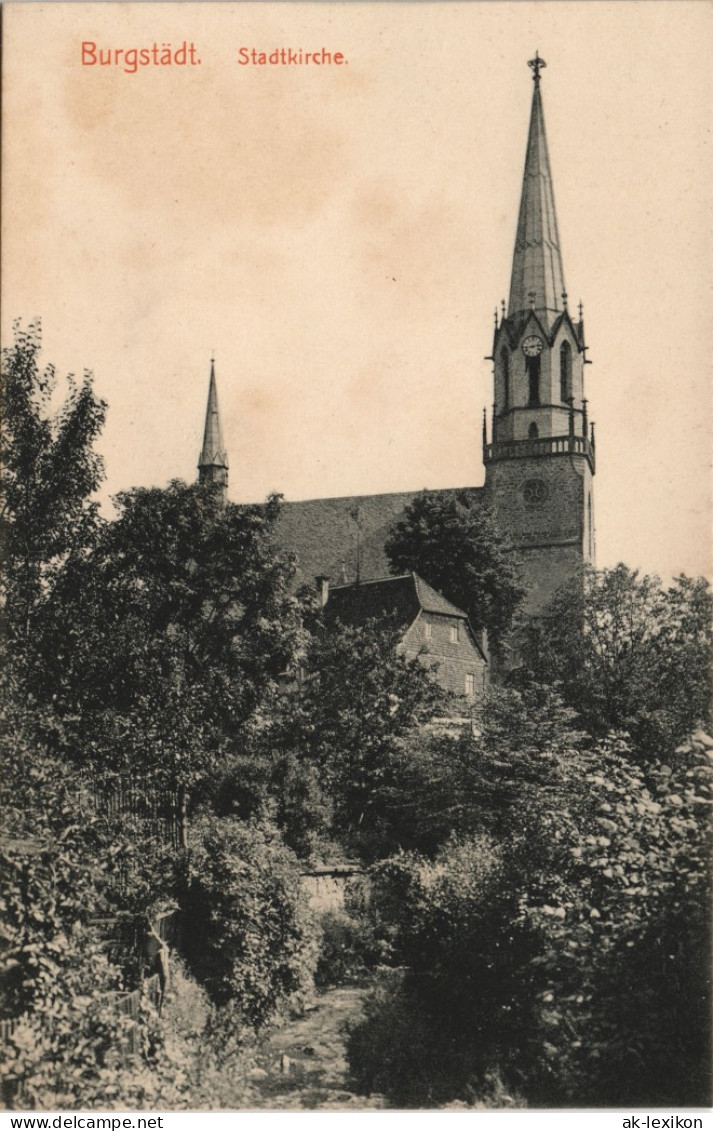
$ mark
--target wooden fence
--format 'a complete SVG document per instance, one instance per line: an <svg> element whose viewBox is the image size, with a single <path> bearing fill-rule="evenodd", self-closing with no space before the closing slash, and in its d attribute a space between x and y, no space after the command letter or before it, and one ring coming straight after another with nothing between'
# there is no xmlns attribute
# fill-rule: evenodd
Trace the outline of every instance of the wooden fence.
<svg viewBox="0 0 713 1131"><path fill-rule="evenodd" d="M144 980L141 988L130 991L117 991L109 995L120 1015L129 1018L133 1024L128 1027L118 1051L121 1057L134 1056L140 1051L138 1022L142 998L147 999L159 1012L164 1001L158 974L154 974ZM156 915L153 926L159 936L172 946L176 943L180 930L180 916L175 908ZM23 1016L0 1020L0 1044L7 1043L23 1020ZM116 925L117 919L113 918L102 922L107 926Z"/></svg>
<svg viewBox="0 0 713 1131"><path fill-rule="evenodd" d="M97 813L108 818L126 815L136 818L143 824L143 834L147 840L172 847L177 851L187 845L187 832L185 794L181 791L162 788L141 777L122 775L115 778L102 781L93 778L87 785L93 807Z"/></svg>
<svg viewBox="0 0 713 1131"><path fill-rule="evenodd" d="M115 992L110 995L118 1014L127 1018L134 1023L128 1030L122 1041L120 1052L129 1055L135 1055L139 1050L139 1032L137 1023L139 1019L142 999L147 999L156 1010L160 1010L163 998L158 975L153 975L144 981L142 988L127 992ZM16 1018L0 1020L0 1042L8 1042L17 1028L22 1024L25 1017L21 1016Z"/></svg>
<svg viewBox="0 0 713 1131"><path fill-rule="evenodd" d="M130 1023L122 1037L118 1052L123 1060L138 1055L140 1051L140 1030L138 1024L140 1013L142 998L147 998L157 1011L161 1009L163 996L160 986L158 975L153 975L144 982L142 989L137 989L129 992L117 994L115 998L117 1013L129 1019Z"/></svg>

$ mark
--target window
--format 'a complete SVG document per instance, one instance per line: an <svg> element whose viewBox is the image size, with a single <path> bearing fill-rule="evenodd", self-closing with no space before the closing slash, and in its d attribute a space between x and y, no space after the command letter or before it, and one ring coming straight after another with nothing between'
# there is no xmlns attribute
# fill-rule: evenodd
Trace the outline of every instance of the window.
<svg viewBox="0 0 713 1131"><path fill-rule="evenodd" d="M560 400L566 404L571 394L571 348L569 342L564 341L560 349Z"/></svg>
<svg viewBox="0 0 713 1131"><path fill-rule="evenodd" d="M427 641L432 639L432 625L428 622L424 622L424 637Z"/></svg>
<svg viewBox="0 0 713 1131"><path fill-rule="evenodd" d="M466 696L474 696L475 692L475 675L470 673L465 675L465 692Z"/></svg>
<svg viewBox="0 0 713 1131"><path fill-rule="evenodd" d="M531 506L545 502L549 496L549 491L547 485L543 480L536 479L526 481L523 487L523 495L526 505Z"/></svg>
<svg viewBox="0 0 713 1131"><path fill-rule="evenodd" d="M540 437L537 426L534 422L530 424L528 431L528 439L532 440L536 440Z"/></svg>
<svg viewBox="0 0 713 1131"><path fill-rule="evenodd" d="M539 406L540 402L540 393L539 389L540 377L540 354L536 356L526 356L526 371L528 379L528 385L529 397L528 404L531 406Z"/></svg>
<svg viewBox="0 0 713 1131"><path fill-rule="evenodd" d="M503 384L503 411L508 411L510 402L510 380L509 357L507 349L503 348L500 355L501 361L502 378Z"/></svg>
<svg viewBox="0 0 713 1131"><path fill-rule="evenodd" d="M458 624L450 625L450 643L457 643L459 638L459 633Z"/></svg>

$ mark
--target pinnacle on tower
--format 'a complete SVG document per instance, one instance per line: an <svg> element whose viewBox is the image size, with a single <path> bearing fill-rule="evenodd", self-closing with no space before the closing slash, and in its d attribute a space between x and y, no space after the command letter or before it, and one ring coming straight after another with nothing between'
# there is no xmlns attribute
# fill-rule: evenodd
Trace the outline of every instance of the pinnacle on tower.
<svg viewBox="0 0 713 1131"><path fill-rule="evenodd" d="M562 310L562 294L565 290L564 277L557 225L552 179L549 160L540 87L540 70L547 65L537 54L528 64L533 70L534 87L521 200L512 270L509 309L509 317L533 309L549 321L552 315Z"/></svg>
<svg viewBox="0 0 713 1131"><path fill-rule="evenodd" d="M198 463L200 485L216 485L220 487L223 499L227 490L228 478L228 458L223 442L220 421L214 360L211 358L211 365L208 400L206 414L203 444Z"/></svg>

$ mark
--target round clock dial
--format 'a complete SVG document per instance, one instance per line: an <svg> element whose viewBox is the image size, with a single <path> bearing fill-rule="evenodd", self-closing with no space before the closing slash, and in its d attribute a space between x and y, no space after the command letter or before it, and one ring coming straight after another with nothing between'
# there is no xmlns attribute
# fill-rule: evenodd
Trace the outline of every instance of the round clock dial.
<svg viewBox="0 0 713 1131"><path fill-rule="evenodd" d="M536 335L529 335L522 341L522 351L527 356L533 357L539 355L543 348L543 343L540 337Z"/></svg>

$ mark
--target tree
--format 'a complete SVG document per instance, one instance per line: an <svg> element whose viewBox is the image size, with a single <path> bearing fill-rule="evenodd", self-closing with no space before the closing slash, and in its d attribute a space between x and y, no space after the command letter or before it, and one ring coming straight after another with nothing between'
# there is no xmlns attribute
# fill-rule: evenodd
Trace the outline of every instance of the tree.
<svg viewBox="0 0 713 1131"><path fill-rule="evenodd" d="M372 902L391 925L396 964L405 969L394 988L374 1000L350 1044L350 1061L363 1089L384 1091L401 1106L482 1098L498 1082L533 1105L594 1106L708 1105L711 1093L710 863L713 795L712 740L699 733L647 774L636 764L626 740L614 738L579 756L572 773L561 765L559 790L523 797L520 810L513 804L506 834L453 838L432 861L409 853L374 866ZM404 1054L413 1032L419 1044L419 1058ZM515 760L509 773L519 775Z"/></svg>
<svg viewBox="0 0 713 1131"><path fill-rule="evenodd" d="M597 736L611 729L628 730L641 751L665 753L698 725L710 726L713 629L713 595L706 580L677 577L667 589L657 577L643 576L621 564L612 570L588 570L557 593L541 617L524 628L522 653L526 670L532 678L557 684L567 702L578 711L587 728Z"/></svg>
<svg viewBox="0 0 713 1131"><path fill-rule="evenodd" d="M516 563L510 547L497 528L492 512L464 490L447 495L425 492L418 495L406 510L404 517L393 527L385 546L392 570L396 573L414 570L436 589L467 613L475 630L486 628L496 641L508 629L515 611L524 594L518 579Z"/></svg>
<svg viewBox="0 0 713 1131"><path fill-rule="evenodd" d="M418 659L409 660L397 651L399 636L390 625L373 621L358 627L336 624L322 627L309 641L302 659L302 680L295 694L284 698L272 725L266 728L259 741L276 766L289 765L293 786L314 770L327 807L321 802L324 819L331 808L331 831L354 849L373 856L390 850L398 840L398 830L392 826L384 803L414 734L442 706L445 697Z"/></svg>
<svg viewBox="0 0 713 1131"><path fill-rule="evenodd" d="M277 498L260 507L223 506L217 492L173 482L166 490L138 489L118 496L119 517L104 529L92 554L67 567L58 591L54 619L48 619L42 640L45 670L57 710L65 720L67 750L83 761L162 775L166 785L187 787L199 781L235 742L237 733L256 713L292 660L301 636L298 604L288 591L292 565L272 545L272 529L279 505Z"/></svg>
<svg viewBox="0 0 713 1131"><path fill-rule="evenodd" d="M585 736L575 727L575 715L550 688L533 686L522 690L491 688L473 721L475 726L448 733L426 727L409 733L391 754L388 776L383 779L379 794L379 808L384 826L391 830L391 844L433 857L453 833L461 837L489 835L507 837L513 824L526 829L533 815L545 804L555 804L564 796L582 767L581 739Z"/></svg>
<svg viewBox="0 0 713 1131"><path fill-rule="evenodd" d="M2 352L3 414L0 449L2 503L0 533L5 630L15 663L27 657L32 648L35 622L51 593L59 572L73 555L79 555L93 542L98 526L97 506L91 498L103 478L103 463L92 447L104 423L106 405L94 393L91 374L86 371L80 384L71 375L67 377L68 394L60 408L52 412L52 402L58 387L54 366L39 369L41 338L38 322L23 329L18 321L13 345Z"/></svg>

